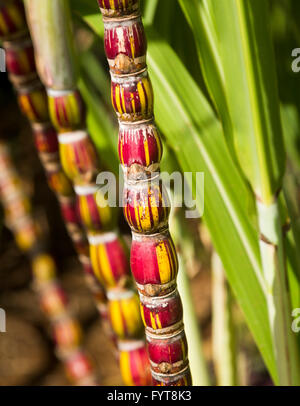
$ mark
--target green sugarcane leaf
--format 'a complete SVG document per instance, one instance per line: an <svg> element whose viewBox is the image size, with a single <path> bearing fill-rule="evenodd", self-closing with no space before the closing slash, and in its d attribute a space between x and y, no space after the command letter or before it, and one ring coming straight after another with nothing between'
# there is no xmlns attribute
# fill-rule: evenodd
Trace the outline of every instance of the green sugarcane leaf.
<svg viewBox="0 0 300 406"><path fill-rule="evenodd" d="M217 47L223 67L225 92L233 126L234 148L237 154L240 164L256 195L266 204L270 204L281 186L285 168L285 162L284 145L280 117L274 58L269 26L267 0L229 0L225 1L211 0L206 0L210 10L210 18L214 21L212 35L217 34L218 42Z"/></svg>
<svg viewBox="0 0 300 406"><path fill-rule="evenodd" d="M233 131L226 93L224 73L218 46L218 39L215 31L214 22L210 8L210 4L204 0L200 1L196 0L178 0L187 20L193 31L198 52L199 61L207 88L218 112L219 112L224 128L224 131L229 140L228 146L233 147Z"/></svg>

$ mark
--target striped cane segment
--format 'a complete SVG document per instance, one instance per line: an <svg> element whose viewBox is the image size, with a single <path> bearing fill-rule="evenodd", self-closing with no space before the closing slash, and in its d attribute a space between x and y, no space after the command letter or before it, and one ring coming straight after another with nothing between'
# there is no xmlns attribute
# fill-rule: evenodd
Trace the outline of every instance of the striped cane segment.
<svg viewBox="0 0 300 406"><path fill-rule="evenodd" d="M118 215L117 209L106 205L104 197L95 185L96 177L100 170L97 154L93 143L86 129L85 105L77 87L76 63L74 55L72 30L70 26L70 14L67 1L47 0L43 10L36 0L25 0L28 21L34 44L39 75L47 90L50 118L58 133L59 152L62 169L74 188L76 196L76 207L78 215L88 237L90 262L88 263L86 254L81 255L82 262L86 264L89 282L92 286L98 301L98 310L103 313L103 296L107 297L107 315L117 346L120 340L139 341L143 335L142 321L139 310L139 300L130 277L129 257L126 247L121 238L115 231L117 225ZM134 377L130 382L139 382L150 383L148 371L149 361L142 356L142 352L137 351L134 357L136 365L138 360L143 361L143 368L133 368ZM129 42L137 35L143 35L141 28L137 23L134 33L129 33ZM71 217L70 202L65 201L64 211L66 216ZM132 63L142 66L144 65L143 57L137 56ZM60 25L53 23L56 19L53 13L59 14ZM56 37L59 51L53 45ZM97 289L97 286L103 286L104 290ZM143 341L144 350L143 355L147 352ZM143 84L147 80L142 78Z"/></svg>
<svg viewBox="0 0 300 406"><path fill-rule="evenodd" d="M132 231L133 239L131 251L131 269L137 284L141 302L141 313L146 331L153 381L155 385L171 386L175 385L182 386L191 385L191 381L183 323L182 305L176 285L178 266L176 251L168 229L170 206L167 194L159 180L159 168L162 155L162 145L160 136L155 124L153 110L154 96L146 63L147 43L140 12L138 0L98 0L99 6L103 15L105 52L109 63L111 76L111 100L119 122L119 137L118 148L120 161L125 175L124 200L124 215Z"/></svg>
<svg viewBox="0 0 300 406"><path fill-rule="evenodd" d="M86 363L89 367L89 371L71 382L77 385L95 384L96 380L90 360L84 352L81 345L81 340L82 334L80 325L77 322L70 314L66 295L57 278L56 266L54 261L45 248L44 236L34 220L30 200L25 191L20 178L13 164L8 146L0 140L0 199L4 208L6 224L11 230L20 249L26 253L31 262L33 278L33 286L38 295L41 308L43 312L47 317L51 325L53 336L56 346L56 352L59 359L63 362L66 368L74 354L80 352Z"/></svg>

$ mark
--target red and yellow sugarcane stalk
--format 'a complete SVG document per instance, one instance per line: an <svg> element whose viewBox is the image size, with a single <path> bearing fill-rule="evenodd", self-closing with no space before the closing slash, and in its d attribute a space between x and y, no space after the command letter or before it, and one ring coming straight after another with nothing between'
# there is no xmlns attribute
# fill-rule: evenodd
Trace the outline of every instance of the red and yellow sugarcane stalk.
<svg viewBox="0 0 300 406"><path fill-rule="evenodd" d="M33 217L30 200L25 192L22 182L11 159L9 147L4 141L0 141L0 199L4 209L6 223L13 233L20 249L26 253L31 262L33 274L33 285L38 295L41 307L51 324L53 336L56 346L56 352L58 357L64 364L67 374L73 384L80 385L94 385L96 381L90 360L83 351L81 344L82 333L80 325L70 314L66 295L56 277L56 267L53 258L47 253L43 236ZM82 367L75 366L81 359Z"/></svg>
<svg viewBox="0 0 300 406"><path fill-rule="evenodd" d="M3 33L3 42L6 52L7 69L10 78L17 92L21 110L29 120L33 131L36 147L47 176L49 185L56 195L60 204L62 216L84 269L87 282L96 299L97 306L104 320L107 319L106 298L103 290L92 275L89 254L89 245L77 211L76 196L71 183L64 172L60 161L59 146L56 131L51 122L50 117L47 94L37 75L34 51L27 26L23 4L19 0L11 1L7 0L1 8L1 17ZM77 146L82 150L88 146L83 142ZM18 25L13 25L14 20L18 21ZM84 164L79 162L79 169Z"/></svg>
<svg viewBox="0 0 300 406"><path fill-rule="evenodd" d="M76 62L74 54L69 6L67 1L63 0L45 1L42 8L39 1L25 1L28 19L36 53L37 66L41 80L47 89L49 109L52 122L58 132L60 156L63 169L74 186L77 197L77 213L88 235L91 263L91 271L96 280L105 287L108 301L108 312L110 323L120 351L120 362L122 375L125 383L131 385L147 385L149 381L149 376L145 342L143 336L138 297L132 285L126 247L116 229L117 223L117 211L111 207L99 205L99 199L104 200L98 191L95 183L95 179L100 170L97 153L86 128L85 119L85 105L77 88Z"/></svg>
<svg viewBox="0 0 300 406"><path fill-rule="evenodd" d="M161 138L155 125L153 110L153 91L147 69L146 60L147 45L138 0L98 0L103 17L104 27L104 43L111 74L111 95L113 107L117 115L120 127L119 136L119 157L125 173L124 206L124 214L128 223L132 230L133 240L131 251L131 269L138 286L141 302L141 311L146 331L153 381L157 385L176 385L180 386L191 385L191 377L187 354L187 347L182 318L182 306L176 285L178 263L174 245L168 230L169 206L167 195L159 180L159 166L162 154Z"/></svg>

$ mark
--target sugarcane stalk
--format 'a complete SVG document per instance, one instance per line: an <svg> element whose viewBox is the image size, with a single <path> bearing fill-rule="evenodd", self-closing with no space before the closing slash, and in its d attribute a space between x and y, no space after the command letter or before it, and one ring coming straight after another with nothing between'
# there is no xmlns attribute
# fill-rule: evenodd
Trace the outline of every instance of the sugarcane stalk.
<svg viewBox="0 0 300 406"><path fill-rule="evenodd" d="M237 376L237 363L235 337L235 330L232 311L232 304L233 298L227 281L225 275L221 260L218 255L214 251L212 258L213 312L213 325L212 329L213 345L213 356L218 386L233 386L238 385Z"/></svg>
<svg viewBox="0 0 300 406"><path fill-rule="evenodd" d="M19 104L22 111L29 120L32 127L35 143L42 164L46 173L50 187L57 196L65 224L81 263L85 271L85 276L88 285L92 291L96 301L97 307L104 321L107 319L106 299L103 289L94 279L91 273L91 266L89 256L89 247L87 239L77 213L76 198L72 185L64 173L60 161L57 134L50 121L49 111L47 103L47 96L45 90L37 76L33 46L28 32L23 5L19 0L3 3L2 17L7 24L7 30L12 32L2 32L3 43L6 51L7 69L11 80L17 92ZM13 26L13 17L20 24L20 28ZM2 29L6 28L5 24Z"/></svg>
<svg viewBox="0 0 300 406"><path fill-rule="evenodd" d="M91 362L81 346L83 334L79 323L71 316L67 301L67 297L57 278L56 266L54 261L45 248L44 237L34 219L30 201L23 187L21 179L14 166L8 145L0 140L0 199L5 212L6 223L14 235L18 246L28 257L31 263L33 278L33 286L39 298L40 306L50 323L53 337L56 345L56 356L63 362L67 375L72 383L79 385L95 385L96 381Z"/></svg>
<svg viewBox="0 0 300 406"><path fill-rule="evenodd" d="M178 261L173 241L169 232L168 221L170 209L168 199L159 179L159 166L162 154L162 147L159 133L155 125L153 111L153 92L146 64L146 38L140 13L139 0L98 0L103 17L105 50L111 73L111 93L113 107L119 120L119 156L125 175L124 202L124 215L132 230L131 269L139 290L142 316L146 332L153 382L156 385L170 386L175 385L182 386L191 385L192 380L188 361L186 339L184 331L182 305L176 284Z"/></svg>
<svg viewBox="0 0 300 406"><path fill-rule="evenodd" d="M147 385L149 381L148 365L145 344L142 334L142 324L140 315L138 298L130 279L130 272L126 249L121 237L116 230L117 214L113 208L100 206L99 200L103 201L103 196L98 192L95 180L100 169L96 150L85 127L85 105L77 86L76 62L69 6L68 2L64 0L45 1L42 8L39 1L30 0L25 2L27 11L27 15L36 53L37 68L42 81L47 89L50 114L52 122L58 132L59 147L62 166L65 173L74 186L77 208L80 220L86 231L88 237L91 266L90 272L98 283L105 287L108 301L108 314L111 327L116 338L119 351L120 367L124 382L129 385ZM51 63L54 58L55 63Z"/></svg>

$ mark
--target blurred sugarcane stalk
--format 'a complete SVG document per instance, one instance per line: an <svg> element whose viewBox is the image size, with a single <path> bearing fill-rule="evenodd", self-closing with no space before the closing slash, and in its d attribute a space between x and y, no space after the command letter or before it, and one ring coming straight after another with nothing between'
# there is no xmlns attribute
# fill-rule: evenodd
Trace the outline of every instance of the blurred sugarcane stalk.
<svg viewBox="0 0 300 406"><path fill-rule="evenodd" d="M55 261L45 248L46 244L46 239L42 229L34 217L34 213L29 197L26 192L19 173L18 173L11 156L10 148L8 143L0 139L0 201L4 209L6 225L11 231L19 248L26 254L31 264L33 280L33 287L38 297L41 309L49 321L54 342L56 355L63 364L67 375L71 382L76 385L95 385L97 381L92 365L82 346L83 332L79 323L72 315L67 300L67 296L57 276Z"/></svg>
<svg viewBox="0 0 300 406"><path fill-rule="evenodd" d="M212 320L212 324L213 356L217 381L218 386L233 386L238 385L237 372L237 361L235 329L232 312L233 298L230 288L226 279L222 263L218 254L214 251L212 258L212 299L213 303L212 308L213 313Z"/></svg>

